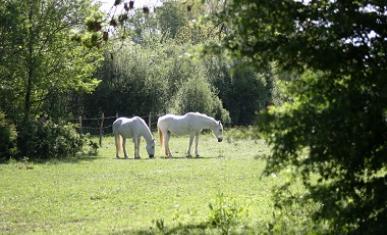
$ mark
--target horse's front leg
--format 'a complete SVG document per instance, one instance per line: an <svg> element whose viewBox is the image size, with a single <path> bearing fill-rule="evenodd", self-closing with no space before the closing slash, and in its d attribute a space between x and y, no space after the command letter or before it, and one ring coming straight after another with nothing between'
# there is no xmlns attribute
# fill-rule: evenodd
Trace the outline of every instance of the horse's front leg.
<svg viewBox="0 0 387 235"><path fill-rule="evenodd" d="M135 146L134 151L134 158L136 159L140 159L139 150L140 141L140 137L134 137L133 140Z"/></svg>
<svg viewBox="0 0 387 235"><path fill-rule="evenodd" d="M138 137L137 140L137 154L136 159L140 159L140 156L139 151L140 151L139 148L140 150L141 137Z"/></svg>
<svg viewBox="0 0 387 235"><path fill-rule="evenodd" d="M195 156L198 157L200 156L198 151L198 147L199 137L200 132L197 132L195 135Z"/></svg>
<svg viewBox="0 0 387 235"><path fill-rule="evenodd" d="M165 137L165 142L164 140L165 144L165 153L167 157L172 157L171 150L170 152L169 145L169 140L171 135L170 132L167 131Z"/></svg>
<svg viewBox="0 0 387 235"><path fill-rule="evenodd" d="M187 156L190 157L191 157L191 149L193 141L195 135L193 134L191 134L189 140L189 144L187 152Z"/></svg>
<svg viewBox="0 0 387 235"><path fill-rule="evenodd" d="M129 158L128 157L126 150L126 138L123 137L122 141L124 141L122 143L124 155L125 159Z"/></svg>

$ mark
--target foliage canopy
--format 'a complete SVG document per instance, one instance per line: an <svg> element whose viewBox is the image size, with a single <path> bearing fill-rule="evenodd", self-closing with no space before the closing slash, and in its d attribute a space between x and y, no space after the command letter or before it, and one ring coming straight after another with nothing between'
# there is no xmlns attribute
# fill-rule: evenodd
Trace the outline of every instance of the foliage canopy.
<svg viewBox="0 0 387 235"><path fill-rule="evenodd" d="M220 16L226 30L225 45L236 55L249 57L259 66L275 61L280 69L295 71L303 76L292 81L287 89L288 94L291 100L278 107L270 107L264 116L266 121L260 127L273 147L273 153L268 160L267 173L282 169L290 164L297 166L314 199L322 203L322 210L314 215L317 220L330 220L333 229L339 233L349 233L374 234L383 232L387 218L386 198L387 128L387 82L386 78L387 62L387 4L382 1L291 1L270 1L235 0L230 2ZM317 173L319 178L317 184L312 178ZM306 147L307 157L302 155Z"/></svg>
<svg viewBox="0 0 387 235"><path fill-rule="evenodd" d="M17 134L17 149L19 155L34 158L64 157L80 149L82 142L72 126L60 127L50 121L45 124L36 120L38 116L48 115L56 122L65 117L63 106L67 105L66 100L72 92L76 93L80 91L92 92L99 83L92 75L102 58L102 51L95 47L99 32L90 32L86 26L90 17L101 17L98 7L89 0L66 1L56 0L38 0L20 1L10 0L0 2L0 109L16 124ZM10 157L9 153L6 158Z"/></svg>
<svg viewBox="0 0 387 235"><path fill-rule="evenodd" d="M25 121L43 110L43 106L56 101L50 98L58 94L63 94L69 91L75 91L84 90L90 92L98 85L98 81L93 78L93 73L101 58L101 51L96 49L90 50L86 47L88 42L96 36L92 33L87 32L84 25L87 17L97 11L96 6L92 7L92 2L87 0L71 1L45 0L15 1L4 1L0 8L0 52L1 56L0 63L0 96L3 100L0 107L15 119L16 114L21 113ZM84 40L80 42L73 37L78 31Z"/></svg>

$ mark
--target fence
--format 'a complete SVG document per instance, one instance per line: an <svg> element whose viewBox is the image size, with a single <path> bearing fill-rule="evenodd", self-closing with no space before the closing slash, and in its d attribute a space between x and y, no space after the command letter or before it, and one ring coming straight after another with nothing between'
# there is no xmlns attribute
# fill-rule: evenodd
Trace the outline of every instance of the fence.
<svg viewBox="0 0 387 235"><path fill-rule="evenodd" d="M94 135L98 135L99 137L99 145L102 146L102 141L104 134L108 133L111 134L112 132L112 125L115 119L116 120L119 116L117 112L115 116L107 116L103 113L102 112L100 117L88 117L80 116L76 119L68 120L78 124L78 130L80 134L83 134L88 133ZM146 121L148 122L148 125L152 130L153 124L155 128L156 126L156 122L155 118L157 118L157 116L151 114L150 112L148 115L144 116L139 116L142 118Z"/></svg>

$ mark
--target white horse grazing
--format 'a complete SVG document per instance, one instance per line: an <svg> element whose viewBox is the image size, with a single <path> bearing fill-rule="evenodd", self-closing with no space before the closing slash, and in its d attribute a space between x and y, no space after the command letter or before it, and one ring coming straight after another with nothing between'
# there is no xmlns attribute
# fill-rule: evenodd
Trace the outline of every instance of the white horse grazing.
<svg viewBox="0 0 387 235"><path fill-rule="evenodd" d="M119 158L119 153L122 147L123 147L124 154L125 158L129 158L128 157L125 146L126 138L132 138L135 146L134 156L135 160L140 158L139 151L141 136L143 136L147 143L146 149L150 158L154 158L155 146L155 141L151 132L149 128L143 119L136 116L132 118L126 118L122 117L115 120L112 127L113 129L113 134L115 135L116 153L116 158Z"/></svg>
<svg viewBox="0 0 387 235"><path fill-rule="evenodd" d="M173 157L169 148L169 141L171 133L178 135L190 134L189 144L187 152L187 156L191 156L191 148L194 137L195 137L195 154L198 158L199 155L198 150L198 141L200 132L204 129L211 129L218 140L218 142L222 142L223 127L220 121L216 121L215 119L204 114L198 113L190 112L182 116L170 114L165 115L159 118L157 123L158 129L160 135L160 139L161 147L165 149L165 153L167 157Z"/></svg>

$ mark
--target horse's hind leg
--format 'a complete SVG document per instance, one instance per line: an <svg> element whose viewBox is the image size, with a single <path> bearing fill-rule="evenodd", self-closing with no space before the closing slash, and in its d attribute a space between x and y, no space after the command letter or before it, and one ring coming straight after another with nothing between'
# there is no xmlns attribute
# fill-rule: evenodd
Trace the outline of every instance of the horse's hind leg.
<svg viewBox="0 0 387 235"><path fill-rule="evenodd" d="M189 140L189 144L187 152L187 156L190 157L191 157L191 149L194 137L193 133L192 135L191 133Z"/></svg>
<svg viewBox="0 0 387 235"><path fill-rule="evenodd" d="M124 155L125 159L129 158L128 157L126 150L126 138L123 138L122 143Z"/></svg>
<svg viewBox="0 0 387 235"><path fill-rule="evenodd" d="M121 147L121 138L119 134L115 134L115 138L116 152L116 158L119 158L119 155Z"/></svg>
<svg viewBox="0 0 387 235"><path fill-rule="evenodd" d="M164 136L165 136L165 142L164 140L165 148L165 153L167 157L172 157L172 155L169 148L169 143L170 135L171 135L169 131L168 130Z"/></svg>
<svg viewBox="0 0 387 235"><path fill-rule="evenodd" d="M198 147L199 137L199 133L196 133L195 138L195 156L198 157L199 157Z"/></svg>
<svg viewBox="0 0 387 235"><path fill-rule="evenodd" d="M136 159L140 159L139 151L140 145L140 139L141 141L140 137L136 137L138 138L133 138L134 146L135 144L134 153L134 158Z"/></svg>

